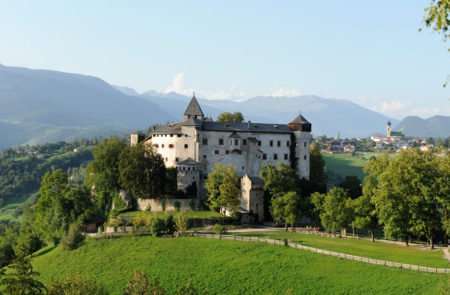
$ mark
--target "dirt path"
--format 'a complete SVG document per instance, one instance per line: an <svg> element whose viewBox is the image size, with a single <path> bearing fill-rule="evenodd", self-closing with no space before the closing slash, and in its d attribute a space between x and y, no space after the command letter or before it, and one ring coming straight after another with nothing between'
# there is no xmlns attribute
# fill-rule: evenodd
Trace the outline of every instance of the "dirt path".
<svg viewBox="0 0 450 295"><path fill-rule="evenodd" d="M450 263L450 255L449 251L447 247L443 247L442 249L444 254L444 258L448 260Z"/></svg>

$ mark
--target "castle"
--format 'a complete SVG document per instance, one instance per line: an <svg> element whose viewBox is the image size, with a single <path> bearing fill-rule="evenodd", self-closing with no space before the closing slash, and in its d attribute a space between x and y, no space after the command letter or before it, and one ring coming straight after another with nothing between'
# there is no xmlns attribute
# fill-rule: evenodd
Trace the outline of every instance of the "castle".
<svg viewBox="0 0 450 295"><path fill-rule="evenodd" d="M166 167L176 167L178 188L184 190L193 185L197 186L198 198L205 198L204 184L215 163L233 164L241 178L242 186L248 194L242 198L242 205L246 210L255 212L255 208L251 209L252 205L256 205L256 211L262 210L262 195L251 191L253 187L256 191L262 189L258 175L260 170L264 165L281 163L295 167L298 177L309 179L310 170L309 157L309 148L311 140L311 124L301 114L288 124L273 124L246 122L215 122L205 116L194 94L184 114L184 120L178 123L166 125L155 129L143 140L145 144L152 145L165 161ZM131 145L141 141L141 135L136 133L131 135ZM260 195L261 201L253 202L252 195Z"/></svg>

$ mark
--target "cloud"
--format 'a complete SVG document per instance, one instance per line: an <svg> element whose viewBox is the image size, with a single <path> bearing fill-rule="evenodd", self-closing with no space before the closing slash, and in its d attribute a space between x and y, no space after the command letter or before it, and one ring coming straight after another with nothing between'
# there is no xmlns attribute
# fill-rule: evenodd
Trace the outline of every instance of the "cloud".
<svg viewBox="0 0 450 295"><path fill-rule="evenodd" d="M291 97L300 96L301 94L301 92L297 89L289 89L279 88L266 94L267 96L278 97Z"/></svg>
<svg viewBox="0 0 450 295"><path fill-rule="evenodd" d="M409 105L410 104L399 101L383 101L381 105L381 112L397 112L406 109Z"/></svg>
<svg viewBox="0 0 450 295"><path fill-rule="evenodd" d="M167 93L172 92L183 93L184 75L183 73L179 73L175 75L170 86L166 88L165 92Z"/></svg>

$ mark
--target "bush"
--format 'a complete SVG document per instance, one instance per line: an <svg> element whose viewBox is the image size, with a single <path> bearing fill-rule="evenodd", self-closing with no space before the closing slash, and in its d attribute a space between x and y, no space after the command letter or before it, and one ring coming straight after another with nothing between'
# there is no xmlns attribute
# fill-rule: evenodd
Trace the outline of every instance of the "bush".
<svg viewBox="0 0 450 295"><path fill-rule="evenodd" d="M214 226L214 230L217 234L221 234L225 233L226 230L225 226L224 226L220 224L215 224Z"/></svg>
<svg viewBox="0 0 450 295"><path fill-rule="evenodd" d="M82 229L80 224L78 223L74 223L69 226L69 230L63 238L61 244L63 250L72 250L76 248L84 239L84 237L82 234Z"/></svg>
<svg viewBox="0 0 450 295"><path fill-rule="evenodd" d="M173 215L169 215L166 219L165 222L165 230L168 235L173 235L175 231L175 224Z"/></svg>
<svg viewBox="0 0 450 295"><path fill-rule="evenodd" d="M151 225L151 232L154 237L159 237L165 230L165 224L163 220L159 218L155 218L157 219L154 219Z"/></svg>
<svg viewBox="0 0 450 295"><path fill-rule="evenodd" d="M187 215L185 212L181 212L175 215L175 226L177 231L180 235L184 235L188 228L189 224L189 218L188 220Z"/></svg>
<svg viewBox="0 0 450 295"><path fill-rule="evenodd" d="M151 204L149 203L146 208L145 210L149 212L151 212L152 208Z"/></svg>
<svg viewBox="0 0 450 295"><path fill-rule="evenodd" d="M168 199L164 198L161 200L161 203L162 211L165 211L166 210L167 200Z"/></svg>
<svg viewBox="0 0 450 295"><path fill-rule="evenodd" d="M99 285L93 280L88 279L78 275L73 275L65 278L63 281L55 282L51 283L47 288L47 295L58 295L62 294L69 295L80 295L84 294L97 295L105 295L109 293L104 289L104 287Z"/></svg>
<svg viewBox="0 0 450 295"><path fill-rule="evenodd" d="M181 204L180 201L176 200L174 203L174 207L177 212L179 212L181 208Z"/></svg>
<svg viewBox="0 0 450 295"><path fill-rule="evenodd" d="M133 277L127 284L124 290L124 295L144 295L148 294L155 295L162 295L166 294L166 291L160 284L159 278L156 278L154 282L151 282L147 274L142 271L136 271L133 276Z"/></svg>
<svg viewBox="0 0 450 295"><path fill-rule="evenodd" d="M148 226L152 224L152 220L151 216L146 215L146 214L142 212L138 214L139 215L135 218L134 218L132 222L134 227L137 228L144 226Z"/></svg>

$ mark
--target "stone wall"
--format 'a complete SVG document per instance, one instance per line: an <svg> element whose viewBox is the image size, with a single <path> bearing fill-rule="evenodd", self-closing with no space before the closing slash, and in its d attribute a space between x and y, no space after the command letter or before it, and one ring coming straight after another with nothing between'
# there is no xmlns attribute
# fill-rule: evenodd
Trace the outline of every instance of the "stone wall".
<svg viewBox="0 0 450 295"><path fill-rule="evenodd" d="M165 210L168 211L173 211L175 210L174 203L179 200L181 206L181 210L192 210L191 205L192 203L195 209L199 208L198 207L198 200L196 199L165 199L166 204L165 205ZM163 200L157 199L138 199L137 202L137 210L139 210L144 211L148 209L149 205L151 206L151 211L164 211L163 208Z"/></svg>

